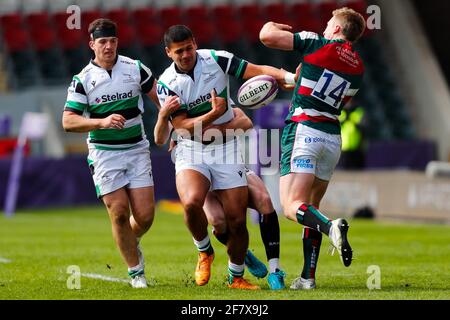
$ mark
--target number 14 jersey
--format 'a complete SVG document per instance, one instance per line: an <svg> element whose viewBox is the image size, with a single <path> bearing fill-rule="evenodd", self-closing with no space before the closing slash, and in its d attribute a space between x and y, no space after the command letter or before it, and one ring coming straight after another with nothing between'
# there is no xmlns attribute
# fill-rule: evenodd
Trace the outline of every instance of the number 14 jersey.
<svg viewBox="0 0 450 320"><path fill-rule="evenodd" d="M314 33L306 31L294 34L294 50L300 52L302 65L300 76L295 88L289 112L285 123L298 122L321 131L332 134L340 134L340 126L338 118L344 105L357 93L362 83L364 68L362 60L349 42L342 40L328 40Z"/></svg>

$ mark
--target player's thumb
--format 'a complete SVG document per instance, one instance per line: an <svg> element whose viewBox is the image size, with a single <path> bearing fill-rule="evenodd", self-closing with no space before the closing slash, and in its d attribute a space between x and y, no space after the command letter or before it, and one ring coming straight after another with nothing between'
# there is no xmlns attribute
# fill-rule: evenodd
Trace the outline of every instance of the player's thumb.
<svg viewBox="0 0 450 320"><path fill-rule="evenodd" d="M214 100L215 100L217 96L216 91L217 90L213 89L211 91L211 99Z"/></svg>

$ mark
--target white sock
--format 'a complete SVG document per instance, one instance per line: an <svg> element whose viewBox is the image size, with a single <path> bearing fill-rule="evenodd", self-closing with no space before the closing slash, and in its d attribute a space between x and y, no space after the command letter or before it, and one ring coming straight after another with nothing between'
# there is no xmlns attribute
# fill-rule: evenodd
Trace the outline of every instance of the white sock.
<svg viewBox="0 0 450 320"><path fill-rule="evenodd" d="M276 269L280 269L281 270L279 263L279 258L273 258L268 261L269 265L270 274L271 273L276 272Z"/></svg>
<svg viewBox="0 0 450 320"><path fill-rule="evenodd" d="M228 270L231 276L242 277L244 273L245 264L239 265L235 264L230 261L228 261Z"/></svg>
<svg viewBox="0 0 450 320"><path fill-rule="evenodd" d="M210 239L208 234L203 240L199 241L193 238L193 241L199 251L206 251L210 246Z"/></svg>
<svg viewBox="0 0 450 320"><path fill-rule="evenodd" d="M130 268L129 266L128 270L129 275L130 274L141 271L144 271L144 267L143 265L139 263L139 264L135 266Z"/></svg>

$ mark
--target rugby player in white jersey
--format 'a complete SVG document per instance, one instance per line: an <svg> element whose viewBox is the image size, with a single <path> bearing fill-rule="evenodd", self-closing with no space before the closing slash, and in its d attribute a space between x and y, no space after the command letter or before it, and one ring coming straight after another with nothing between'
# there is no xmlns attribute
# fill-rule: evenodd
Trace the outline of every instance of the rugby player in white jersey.
<svg viewBox="0 0 450 320"><path fill-rule="evenodd" d="M198 285L204 285L209 281L211 264L214 258L214 253L207 231L208 222L203 207L207 193L214 190L223 207L228 232L227 251L229 256L228 269L229 273L228 286L232 288L247 289L260 289L243 278L245 257L248 249L248 232L246 226L246 209L248 202L248 189L244 165L234 136L229 137L221 135L213 141L204 139L202 129L212 124L219 125L231 121L234 116L229 98L229 75L244 79L263 74L271 75L281 84L286 84L287 72L268 66L258 66L241 59L226 51L198 50L193 34L186 26L178 25L169 28L166 32L164 38L167 54L174 62L159 78L157 90L160 104L172 108L182 105L171 116L171 121L178 134L178 145L176 151L176 183L179 196L185 211L185 222L193 237L199 252L199 258L195 274L195 280ZM223 163L224 158L231 161Z"/></svg>
<svg viewBox="0 0 450 320"><path fill-rule="evenodd" d="M88 162L93 178L97 194L102 200L106 207L111 221L113 237L128 268L128 273L131 278L130 284L134 288L146 288L147 284L144 272L144 258L138 242L149 229L154 219L154 191L149 148L142 121L143 105L142 94L147 94L159 106L156 94L156 82L151 71L138 60L134 60L117 54L118 41L116 24L108 19L97 19L90 24L88 29L90 36L89 46L94 51L94 57L90 62L79 74L74 76L68 91L68 95L62 118L63 128L68 132L89 132L87 142L89 151Z"/></svg>
<svg viewBox="0 0 450 320"><path fill-rule="evenodd" d="M260 32L260 39L267 47L284 50L295 50L299 55L299 59L302 64L301 72L293 95L291 108L286 120L286 125L283 131L280 188L280 197L284 213L287 218L305 226L303 234L304 255L305 261L302 273L291 285L291 289L312 289L316 287L315 274L323 232L329 236L332 246L338 251L344 265L350 266L352 259L352 250L347 238L348 224L344 219L331 220L321 213L318 209L340 156L341 148L340 125L338 117L343 107L359 90L364 72L364 64L352 45L364 34L365 24L363 16L351 9L343 8L334 11L322 36L311 32L292 33L290 26L271 22L265 23Z"/></svg>
<svg viewBox="0 0 450 320"><path fill-rule="evenodd" d="M258 211L259 217L260 234L265 248L266 256L269 266L269 274L267 278L270 289L275 290L285 289L285 285L284 281L285 275L280 266L280 232L278 216L274 208L268 191L260 177L255 174L252 170L246 168L245 172L248 184L248 207ZM213 190L207 194L203 208L209 224L213 227L213 233L219 242L226 245L228 238L227 228L224 210L219 198ZM155 143L160 146L166 143L169 138L171 125L169 119L170 115L179 109L180 104L162 105L158 114L158 119L154 129ZM204 129L205 131L213 128L219 130L225 135L229 129L234 134L241 132L243 133L252 128L253 124L250 118L239 108L233 108L234 118L228 122L220 125L211 125ZM268 273L266 266L248 249L245 259L245 264L251 274L258 278L264 278ZM169 151L173 151L176 145L175 141L171 138L170 143Z"/></svg>

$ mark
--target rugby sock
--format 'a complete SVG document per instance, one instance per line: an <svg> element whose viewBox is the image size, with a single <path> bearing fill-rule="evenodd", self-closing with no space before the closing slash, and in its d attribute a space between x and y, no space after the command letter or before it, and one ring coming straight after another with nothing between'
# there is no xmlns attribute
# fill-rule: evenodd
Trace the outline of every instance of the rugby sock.
<svg viewBox="0 0 450 320"><path fill-rule="evenodd" d="M194 243L199 251L202 252L206 252L208 256L209 256L214 253L214 251L212 245L211 246L209 235L207 235L203 240L199 241L198 241L193 238Z"/></svg>
<svg viewBox="0 0 450 320"><path fill-rule="evenodd" d="M318 210L314 206L306 204L302 204L297 211L296 216L299 223L303 225L324 233L327 235L329 235L331 225L331 221Z"/></svg>
<svg viewBox="0 0 450 320"><path fill-rule="evenodd" d="M260 230L261 237L264 244L266 255L268 261L274 258L279 258L280 250L280 231L277 213L275 211L267 215L260 214L260 218L259 222Z"/></svg>
<svg viewBox="0 0 450 320"><path fill-rule="evenodd" d="M231 285L233 277L243 277L245 264L239 265L235 264L230 261L228 261L229 282Z"/></svg>
<svg viewBox="0 0 450 320"><path fill-rule="evenodd" d="M213 233L217 240L221 243L225 245L227 244L228 238L228 232L223 233L219 233L214 229L213 228Z"/></svg>
<svg viewBox="0 0 450 320"><path fill-rule="evenodd" d="M270 273L272 273L276 272L281 269L279 263L279 258L273 258L269 260L268 261Z"/></svg>
<svg viewBox="0 0 450 320"><path fill-rule="evenodd" d="M143 265L139 264L135 266L134 267L128 268L128 274L130 277L134 277L138 275L144 274L144 269Z"/></svg>
<svg viewBox="0 0 450 320"><path fill-rule="evenodd" d="M322 238L322 234L319 232L313 229L305 227L303 230L303 242L304 264L303 269L301 277L305 279L315 279L315 274L317 266L319 255Z"/></svg>

